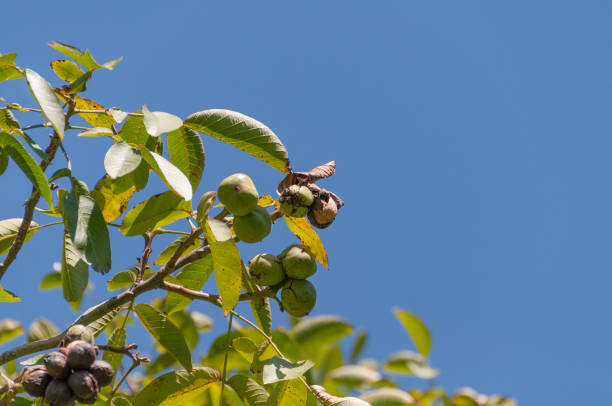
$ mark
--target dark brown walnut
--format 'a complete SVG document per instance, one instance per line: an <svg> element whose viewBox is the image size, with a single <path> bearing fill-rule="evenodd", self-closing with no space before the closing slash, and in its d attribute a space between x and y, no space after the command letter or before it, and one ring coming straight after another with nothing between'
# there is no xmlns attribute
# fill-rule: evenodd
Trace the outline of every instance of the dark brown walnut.
<svg viewBox="0 0 612 406"><path fill-rule="evenodd" d="M22 384L26 392L31 395L35 397L39 397L43 396L48 385L53 378L48 372L45 366L38 365L27 368L24 373L22 380Z"/></svg>
<svg viewBox="0 0 612 406"><path fill-rule="evenodd" d="M96 360L90 367L89 371L96 379L100 387L102 387L110 384L115 374L115 370L113 368L108 362L101 360Z"/></svg>
<svg viewBox="0 0 612 406"><path fill-rule="evenodd" d="M67 331L62 340L61 345L63 348L72 342L80 340L88 342L93 345L94 343L94 336L90 328L83 325L78 324L70 327Z"/></svg>
<svg viewBox="0 0 612 406"><path fill-rule="evenodd" d="M44 400L51 406L73 406L75 398L73 393L65 380L53 379L46 388Z"/></svg>
<svg viewBox="0 0 612 406"><path fill-rule="evenodd" d="M84 341L79 340L71 343L67 346L68 353L67 357L69 366L76 370L88 369L92 365L95 360L97 354L94 346L89 343Z"/></svg>
<svg viewBox="0 0 612 406"><path fill-rule="evenodd" d="M79 402L86 403L90 402L94 403L100 388L98 382L92 373L84 370L80 370L75 372L68 377L67 383Z"/></svg>
<svg viewBox="0 0 612 406"><path fill-rule="evenodd" d="M70 373L70 367L67 361L67 357L64 353L57 351L45 355L44 359L44 363L46 367L48 372L52 377L60 379L66 379Z"/></svg>
<svg viewBox="0 0 612 406"><path fill-rule="evenodd" d="M327 227L332 224L338 212L338 207L334 198L332 198L331 194L325 191L321 191L316 198L308 213L308 218L313 226L322 229Z"/></svg>

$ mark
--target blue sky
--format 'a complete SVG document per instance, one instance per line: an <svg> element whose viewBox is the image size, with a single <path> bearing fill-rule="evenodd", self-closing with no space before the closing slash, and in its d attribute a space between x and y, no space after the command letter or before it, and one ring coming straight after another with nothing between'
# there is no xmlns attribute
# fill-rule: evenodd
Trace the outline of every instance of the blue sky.
<svg viewBox="0 0 612 406"><path fill-rule="evenodd" d="M293 169L304 170L333 159L338 163L336 176L320 184L338 193L347 203L332 228L320 232L330 256L330 272L320 269L314 279L320 296L314 314L337 314L372 333L366 355L380 359L411 344L390 310L395 306L417 313L430 327L434 337L432 364L442 370L438 383L452 390L467 385L486 393L500 392L517 397L521 405L600 404L612 395L610 380L610 298L612 251L612 167L610 163L612 90L612 5L604 1L478 1L308 2L174 2L65 2L5 3L0 53L19 52L18 63L52 79L49 61L62 57L45 43L53 39L89 49L100 62L123 55L125 59L113 72L97 72L86 95L105 105L137 110L145 103L152 109L184 116L209 108L228 108L255 117L273 129L289 149ZM21 305L0 305L0 317L12 316L27 323L41 314L39 299L45 301L43 315L62 327L74 319L58 292L39 293L19 284L40 278L59 257L59 233L45 230L36 237L2 282L25 299ZM283 176L260 162L212 139L204 139L207 155L206 168L199 194L216 188L221 179L234 172L249 172L261 193L271 193ZM103 173L103 156L110 143L100 139L77 139L69 146L75 171L91 186ZM30 187L13 167L0 179L2 216L19 218ZM114 234L114 271L130 267L141 248L141 239L122 241ZM281 223L263 243L245 247L245 260L261 250L279 252L292 240ZM0 84L0 96L31 106L23 81ZM94 300L106 299L105 277L94 274ZM216 333L224 329L215 309L197 308L217 317Z"/></svg>

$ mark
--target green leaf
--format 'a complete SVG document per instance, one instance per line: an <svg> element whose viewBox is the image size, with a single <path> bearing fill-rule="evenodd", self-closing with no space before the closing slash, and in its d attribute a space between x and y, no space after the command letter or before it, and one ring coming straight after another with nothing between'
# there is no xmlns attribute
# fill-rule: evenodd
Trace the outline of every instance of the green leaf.
<svg viewBox="0 0 612 406"><path fill-rule="evenodd" d="M269 400L269 406L295 406L306 405L308 392L305 386L298 380L294 379L295 380L284 381L276 386Z"/></svg>
<svg viewBox="0 0 612 406"><path fill-rule="evenodd" d="M145 104L142 109L144 116L144 124L148 133L153 137L157 137L163 133L170 132L179 129L183 124L182 120L177 116L164 112L150 112Z"/></svg>
<svg viewBox="0 0 612 406"><path fill-rule="evenodd" d="M82 132L78 134L78 136L89 137L98 137L107 136L112 138L113 133L112 129L103 127L93 127L93 128L83 131Z"/></svg>
<svg viewBox="0 0 612 406"><path fill-rule="evenodd" d="M0 322L0 344L7 342L23 334L25 330L23 328L19 322L15 320L9 319L2 319Z"/></svg>
<svg viewBox="0 0 612 406"><path fill-rule="evenodd" d="M186 342L182 334L166 316L148 304L137 304L134 308L140 320L144 326L160 345L164 348L180 362L187 370L191 371L192 367L191 354Z"/></svg>
<svg viewBox="0 0 612 406"><path fill-rule="evenodd" d="M170 320L182 334L187 344L191 350L195 349L198 343L199 339L199 333L194 321L190 316L189 312L185 311L175 311L167 315Z"/></svg>
<svg viewBox="0 0 612 406"><path fill-rule="evenodd" d="M413 375L423 379L431 379L436 377L440 372L428 365L426 359L421 354L406 350L404 351L400 351L393 354L384 362L383 369L386 371L401 374Z"/></svg>
<svg viewBox="0 0 612 406"><path fill-rule="evenodd" d="M19 302L22 300L10 291L6 290L0 286L0 302L7 302L11 303L14 302Z"/></svg>
<svg viewBox="0 0 612 406"><path fill-rule="evenodd" d="M202 141L200 135L185 126L168 133L166 139L169 157L169 161L182 171L186 175L190 182L194 191L196 190L200 182L205 165L205 153Z"/></svg>
<svg viewBox="0 0 612 406"><path fill-rule="evenodd" d="M20 396L16 396L11 402L10 405L13 406L29 406L36 405L37 401L36 400L32 398L28 398Z"/></svg>
<svg viewBox="0 0 612 406"><path fill-rule="evenodd" d="M39 290L46 290L58 288L62 286L61 272L52 271L44 276L41 280L39 286Z"/></svg>
<svg viewBox="0 0 612 406"><path fill-rule="evenodd" d="M0 130L4 131L10 134L19 133L21 132L21 126L14 116L11 110L5 109L0 109Z"/></svg>
<svg viewBox="0 0 612 406"><path fill-rule="evenodd" d="M197 221L199 225L203 226L203 222L207 215L209 211L212 207L216 198L216 191L208 191L202 195L198 204L197 209Z"/></svg>
<svg viewBox="0 0 612 406"><path fill-rule="evenodd" d="M213 267L213 261L209 255L183 267L176 277L179 284L189 289L197 291L201 290L204 285L212 273ZM193 300L181 295L173 292L169 292L165 301L165 309L168 314L182 310Z"/></svg>
<svg viewBox="0 0 612 406"><path fill-rule="evenodd" d="M39 365L44 363L44 358L47 354L39 354L22 361L20 361L19 364L25 366Z"/></svg>
<svg viewBox="0 0 612 406"><path fill-rule="evenodd" d="M136 187L133 183L132 175L134 174L114 180L108 175L106 175L98 181L94 189L90 194L102 212L105 222L109 223L121 216L126 209L131 198L136 191Z"/></svg>
<svg viewBox="0 0 612 406"><path fill-rule="evenodd" d="M218 290L222 300L222 308L225 315L237 305L240 294L243 264L237 247L233 239L228 239L219 243L216 236L217 235L223 239L229 231L231 236L231 232L227 226L219 220L207 219L205 226L205 232L210 246L215 272L215 276ZM212 230L213 228L217 231L216 235ZM227 229L223 231L223 226Z"/></svg>
<svg viewBox="0 0 612 406"><path fill-rule="evenodd" d="M81 186L77 180L73 177L73 187L71 192L64 197L64 221L68 228L71 240L75 249L90 263L94 270L103 274L109 271L111 267L111 251L110 240L105 220L100 209L93 198L88 195L86 191L79 190Z"/></svg>
<svg viewBox="0 0 612 406"><path fill-rule="evenodd" d="M293 363L287 360L277 357L273 357L264 365L263 372L263 384L269 384L286 380L290 380L298 378L314 366L314 362L309 360L304 360Z"/></svg>
<svg viewBox="0 0 612 406"><path fill-rule="evenodd" d="M8 153L1 149L0 150L0 175L2 175L6 170L8 166L9 161L9 157Z"/></svg>
<svg viewBox="0 0 612 406"><path fill-rule="evenodd" d="M71 61L67 60L55 60L51 62L51 67L56 74L63 80L71 83L75 81L85 73L77 64Z"/></svg>
<svg viewBox="0 0 612 406"><path fill-rule="evenodd" d="M47 161L47 157L45 152L27 133L20 131L16 131L15 133L21 138L42 161ZM51 182L51 180L48 181Z"/></svg>
<svg viewBox="0 0 612 406"><path fill-rule="evenodd" d="M32 183L50 207L53 207L51 192L48 182L43 172L36 162L19 142L11 136L5 133L0 133L0 146L10 156Z"/></svg>
<svg viewBox="0 0 612 406"><path fill-rule="evenodd" d="M96 102L82 97L76 94L71 95L63 89L56 89L59 93L57 94L59 99L64 102L67 102L70 97L74 100L75 108L83 110L106 110L103 106ZM112 128L115 122L112 116L106 112L102 113L76 113L84 120L93 127L97 127Z"/></svg>
<svg viewBox="0 0 612 406"><path fill-rule="evenodd" d="M173 256L176 251L189 237L188 234L180 237L168 245L159 255L154 262L154 265L165 265L169 259ZM200 245L200 241L196 239L188 246L187 246L183 252L183 255L190 253L194 250Z"/></svg>
<svg viewBox="0 0 612 406"><path fill-rule="evenodd" d="M270 396L263 386L258 383L253 378L238 374L231 376L227 383L240 397L248 406L266 406Z"/></svg>
<svg viewBox="0 0 612 406"><path fill-rule="evenodd" d="M375 370L363 365L345 365L331 371L326 377L339 383L353 388L358 387L363 387L371 384L383 378L380 373Z"/></svg>
<svg viewBox="0 0 612 406"><path fill-rule="evenodd" d="M143 147L141 147L141 152L142 156L149 165L160 177L165 184L172 190L187 201L192 200L193 190L191 184L183 172L159 154L150 151Z"/></svg>
<svg viewBox="0 0 612 406"><path fill-rule="evenodd" d="M394 309L394 313L395 315L403 326L408 334L412 339L416 347L423 356L427 357L431 348L431 335L428 329L421 319L409 312L399 309Z"/></svg>
<svg viewBox="0 0 612 406"><path fill-rule="evenodd" d="M62 256L61 276L64 298L68 301L77 301L81 299L87 287L89 275L89 268L88 264L79 251L75 247L71 239L67 229L65 226Z"/></svg>
<svg viewBox="0 0 612 406"><path fill-rule="evenodd" d="M132 403L127 399L123 397L121 397L115 396L111 401L112 406L132 406Z"/></svg>
<svg viewBox="0 0 612 406"><path fill-rule="evenodd" d="M212 383L217 382L221 379L219 372L211 368L205 367L196 367L190 372L183 370L179 370L167 373L155 379L143 389L139 393L134 400L134 406L174 406L182 404L186 404L186 400L206 390L208 385Z"/></svg>
<svg viewBox="0 0 612 406"><path fill-rule="evenodd" d="M334 316L321 315L302 319L295 325L292 331L298 345L305 348L314 350L324 348L337 342L343 338L351 334L352 330L352 326L342 319L338 317Z"/></svg>
<svg viewBox="0 0 612 406"><path fill-rule="evenodd" d="M119 289L125 288L133 284L136 280L137 275L138 271L138 265L127 270L122 271L115 274L112 279L107 282L107 286L109 291L113 291Z"/></svg>
<svg viewBox="0 0 612 406"><path fill-rule="evenodd" d="M107 326L116 318L119 313L120 309L112 309L107 312L102 316L92 322L88 324L88 328L93 332L94 336L97 336L102 333ZM83 316L97 308L100 305L97 305L90 308L83 313Z"/></svg>
<svg viewBox="0 0 612 406"><path fill-rule="evenodd" d="M271 335L272 333L272 319L270 301L268 297L260 297L249 300L249 304L251 308L257 324L266 334ZM257 285L252 282L246 269L243 265L242 270L242 284L245 292L250 293L262 290Z"/></svg>
<svg viewBox="0 0 612 406"><path fill-rule="evenodd" d="M362 394L360 398L373 406L378 406L382 405L389 406L401 406L409 404L409 405L414 404L414 398L407 392L397 388L378 388Z"/></svg>
<svg viewBox="0 0 612 406"><path fill-rule="evenodd" d="M190 215L192 210L190 202L184 200L172 192L166 192L153 196L137 205L125 215L120 231L127 236L142 235L148 230L154 230L158 228Z"/></svg>
<svg viewBox="0 0 612 406"><path fill-rule="evenodd" d="M15 53L7 53L0 56L0 66L14 64L14 61L17 56L17 54Z"/></svg>
<svg viewBox="0 0 612 406"><path fill-rule="evenodd" d="M289 173L289 160L287 151L277 136L267 126L252 118L234 111L218 109L212 109L195 113L189 116L184 122L184 126L213 137L236 147L267 163L274 168L284 173Z"/></svg>
<svg viewBox="0 0 612 406"><path fill-rule="evenodd" d="M308 247L318 261L328 269L328 257L325 249L318 235L305 217L293 217L283 216L289 228L302 242L307 247Z"/></svg>
<svg viewBox="0 0 612 406"><path fill-rule="evenodd" d="M30 326L28 330L28 334L27 341L32 342L41 340L56 336L60 333L58 329L49 321L43 318L41 318L34 321Z"/></svg>
<svg viewBox="0 0 612 406"><path fill-rule="evenodd" d="M147 132L144 123L144 118L140 116L128 116L119 133L119 138L131 144L136 145L146 146L148 149L153 150L156 143L156 139L150 136Z"/></svg>
<svg viewBox="0 0 612 406"><path fill-rule="evenodd" d="M25 73L27 83L33 96L47 118L51 123L56 132L60 138L63 138L66 123L63 109L61 104L52 87L44 78L34 71L26 68Z"/></svg>
<svg viewBox="0 0 612 406"><path fill-rule="evenodd" d="M54 41L48 43L48 45L58 51L74 60L84 66L87 70L92 71L103 67L97 63L88 50L84 52L77 48L73 46Z"/></svg>
<svg viewBox="0 0 612 406"><path fill-rule="evenodd" d="M75 81L69 86L63 89L65 94L74 94L85 91L87 88L86 84L91 78L92 74L91 72L87 72L82 75Z"/></svg>
<svg viewBox="0 0 612 406"><path fill-rule="evenodd" d="M138 167L142 159L139 151L133 148L127 143L124 140L111 146L107 152L104 161L104 167L109 176L113 179L123 176L132 172Z"/></svg>
<svg viewBox="0 0 612 406"><path fill-rule="evenodd" d="M24 73L17 67L13 64L6 64L8 65L4 65L0 66L0 82L8 80L11 80L21 78L24 76Z"/></svg>
<svg viewBox="0 0 612 406"><path fill-rule="evenodd" d="M118 328L113 330L112 336L110 338L107 345L115 347L123 347L126 343L126 332L124 328ZM115 371L119 370L122 363L123 355L119 353L108 351L104 351L102 359L112 365L112 366Z"/></svg>
<svg viewBox="0 0 612 406"><path fill-rule="evenodd" d="M18 218L11 218L11 219L0 220L0 255L6 254L9 250L11 246L17 235L18 230L23 220L24 219ZM31 230L31 228L38 227L38 225L36 222L32 221L29 226L30 230L27 233L24 242L25 243L36 233L37 229Z"/></svg>
<svg viewBox="0 0 612 406"><path fill-rule="evenodd" d="M359 358L367 342L368 336L367 332L363 331L362 332L361 331L356 339L351 351L351 355L350 360L352 363L356 362Z"/></svg>

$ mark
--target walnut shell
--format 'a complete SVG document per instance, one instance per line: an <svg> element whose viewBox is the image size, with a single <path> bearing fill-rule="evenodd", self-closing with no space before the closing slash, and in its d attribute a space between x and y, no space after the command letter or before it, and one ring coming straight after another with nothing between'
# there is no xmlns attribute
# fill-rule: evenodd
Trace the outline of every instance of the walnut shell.
<svg viewBox="0 0 612 406"><path fill-rule="evenodd" d="M115 371L111 365L107 362L102 360L97 360L90 366L89 372L95 377L98 382L99 386L102 387L110 384L115 375Z"/></svg>
<svg viewBox="0 0 612 406"><path fill-rule="evenodd" d="M46 389L45 394L45 400L52 406L72 406L74 402L75 398L73 393L67 384L65 380L53 379L49 384Z"/></svg>
<svg viewBox="0 0 612 406"><path fill-rule="evenodd" d="M35 397L40 397L44 395L47 387L53 378L48 372L45 366L39 365L38 365L27 368L25 371L22 380L22 384L27 393Z"/></svg>
<svg viewBox="0 0 612 406"><path fill-rule="evenodd" d="M68 363L73 369L77 370L88 369L92 364L95 360L97 355L95 348L91 343L80 340L70 343L67 348L68 352L67 358Z"/></svg>
<svg viewBox="0 0 612 406"><path fill-rule="evenodd" d="M83 370L79 370L70 375L67 381L68 385L79 401L91 401L93 398L93 403L97 397L97 394L100 388L98 382L91 372Z"/></svg>
<svg viewBox="0 0 612 406"><path fill-rule="evenodd" d="M67 356L61 352L56 351L45 355L44 362L48 372L52 377L60 379L66 379L70 373L71 369L67 361Z"/></svg>

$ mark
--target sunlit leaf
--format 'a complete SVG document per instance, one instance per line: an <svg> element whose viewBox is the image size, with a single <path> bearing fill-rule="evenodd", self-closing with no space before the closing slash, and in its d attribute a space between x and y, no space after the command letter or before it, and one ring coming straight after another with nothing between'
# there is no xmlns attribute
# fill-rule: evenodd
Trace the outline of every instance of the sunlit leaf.
<svg viewBox="0 0 612 406"><path fill-rule="evenodd" d="M253 312L257 324L266 334L270 335L272 332L272 319L270 301L269 297L262 297L249 300L249 304ZM251 278L243 264L242 271L242 284L245 292L250 293L261 290L259 289L261 288L251 281Z"/></svg>
<svg viewBox="0 0 612 406"><path fill-rule="evenodd" d="M120 309L115 308L115 309L108 310L105 314L100 317L92 322L88 324L88 328L93 332L94 336L97 336L102 333L107 326L116 318L119 313ZM89 312L97 308L100 305L97 305L90 308L83 313L83 317Z"/></svg>
<svg viewBox="0 0 612 406"><path fill-rule="evenodd" d="M269 395L265 388L252 378L238 374L231 376L227 383L240 397L248 406L266 406L269 398Z"/></svg>
<svg viewBox="0 0 612 406"><path fill-rule="evenodd" d="M386 371L401 374L412 375L424 379L431 379L435 377L439 374L439 371L429 366L425 358L421 354L404 350L392 354L385 362L382 368Z"/></svg>
<svg viewBox="0 0 612 406"><path fill-rule="evenodd" d="M21 126L14 116L11 110L7 109L0 109L0 130L4 131L10 134L19 133L21 132Z"/></svg>
<svg viewBox="0 0 612 406"><path fill-rule="evenodd" d="M36 162L19 142L11 136L5 133L0 133L0 146L13 160L32 183L50 207L53 207L51 192L48 182L43 172Z"/></svg>
<svg viewBox="0 0 612 406"><path fill-rule="evenodd" d="M93 127L98 127L111 128L115 122L112 116L108 114L103 106L96 102L82 97L76 94L70 95L61 89L57 89L59 93L58 94L59 99L64 102L68 101L69 97L72 97L76 108L82 110L100 110L100 113L76 113L84 120Z"/></svg>
<svg viewBox="0 0 612 406"><path fill-rule="evenodd" d="M24 77L24 73L18 68L13 64L0 65L0 82L8 80L18 79Z"/></svg>
<svg viewBox="0 0 612 406"><path fill-rule="evenodd" d="M302 242L307 247L308 247L317 260L328 269L328 259L326 251L318 235L305 217L293 217L283 216L289 228Z"/></svg>
<svg viewBox="0 0 612 406"><path fill-rule="evenodd" d="M0 322L0 344L7 342L23 334L25 330L23 328L19 322L15 320L9 319L2 319Z"/></svg>
<svg viewBox="0 0 612 406"><path fill-rule="evenodd" d="M183 172L159 154L152 152L143 147L140 150L143 157L149 165L160 177L168 187L182 197L184 200L189 201L192 199L193 189L189 180Z"/></svg>
<svg viewBox="0 0 612 406"><path fill-rule="evenodd" d="M207 389L208 385L221 379L219 372L211 368L203 367L196 367L190 372L183 370L179 370L167 373L155 379L143 389L138 394L134 400L134 406L174 406L184 404L184 400L202 392Z"/></svg>
<svg viewBox="0 0 612 406"><path fill-rule="evenodd" d="M41 280L39 286L39 290L46 290L58 288L62 286L61 273L53 271L44 276Z"/></svg>
<svg viewBox="0 0 612 406"><path fill-rule="evenodd" d="M328 379L334 380L339 383L351 387L364 387L383 378L377 371L361 365L344 365L330 372L326 377Z"/></svg>
<svg viewBox="0 0 612 406"><path fill-rule="evenodd" d="M126 343L126 332L124 328L117 328L113 330L113 332L107 344L107 345L115 347L123 347ZM102 358L105 361L111 364L114 370L117 371L122 364L123 354L110 351L104 351Z"/></svg>
<svg viewBox="0 0 612 406"><path fill-rule="evenodd" d="M113 135L113 131L109 128L101 127L93 127L93 128L83 131L82 132L78 134L78 136L91 137L95 137L106 136L110 137Z"/></svg>
<svg viewBox="0 0 612 406"><path fill-rule="evenodd" d="M171 321L182 334L187 344L191 350L195 349L198 343L199 339L199 333L194 321L190 316L188 311L180 310L182 311L174 311L170 314L168 314L168 317Z"/></svg>
<svg viewBox="0 0 612 406"><path fill-rule="evenodd" d="M94 190L90 194L100 209L105 220L108 223L120 217L126 209L131 198L136 191L136 187L131 178L127 179L119 178L115 180L111 179L109 175L105 175L96 185ZM126 183L123 185L119 184Z"/></svg>
<svg viewBox="0 0 612 406"><path fill-rule="evenodd" d="M183 199L172 192L166 192L154 196L137 205L125 215L120 231L127 236L131 236L144 234L148 230L154 230L182 218L188 217L191 213L191 203Z"/></svg>
<svg viewBox="0 0 612 406"><path fill-rule="evenodd" d="M351 355L350 359L353 363L357 361L359 358L366 344L368 337L368 336L367 332L363 331L361 332L360 332L356 339L351 351Z"/></svg>
<svg viewBox="0 0 612 406"><path fill-rule="evenodd" d="M11 219L0 220L0 255L6 254L9 250L11 246L17 235L19 227L21 226L23 219L19 218L11 218ZM24 242L26 242L36 233L37 229L31 230L39 225L36 222L32 221L29 227L30 229L27 233Z"/></svg>
<svg viewBox="0 0 612 406"><path fill-rule="evenodd" d="M267 163L274 168L284 173L289 173L289 160L287 151L279 139L267 126L256 120L240 113L228 110L212 109L195 113L189 116L184 122L184 126L211 136L236 147L250 154Z"/></svg>
<svg viewBox="0 0 612 406"><path fill-rule="evenodd" d="M213 262L211 256L206 256L183 267L176 277L178 284L192 290L200 291L212 273L213 267ZM183 310L192 300L182 295L170 291L165 299L166 305L165 309L168 314L178 311Z"/></svg>
<svg viewBox="0 0 612 406"><path fill-rule="evenodd" d="M110 147L105 156L104 165L107 174L113 179L123 176L135 170L141 162L142 158L138 150L135 149L125 142L123 141L114 144Z"/></svg>
<svg viewBox="0 0 612 406"><path fill-rule="evenodd" d="M83 66L88 70L94 70L100 68L100 66L90 54L89 49L84 52L77 48L71 45L66 44L55 41L50 41L48 45L58 51L74 60L79 63Z"/></svg>
<svg viewBox="0 0 612 406"><path fill-rule="evenodd" d="M6 290L0 286L0 302L7 302L11 303L12 302L20 302L21 300L20 298L15 295L15 294L8 290Z"/></svg>
<svg viewBox="0 0 612 406"><path fill-rule="evenodd" d="M179 129L183 124L182 119L172 114L164 112L150 112L146 106L143 106L144 122L147 131L151 136L156 137L164 133Z"/></svg>
<svg viewBox="0 0 612 406"><path fill-rule="evenodd" d="M176 251L186 240L191 237L188 235L184 235L175 240L168 245L159 255L154 262L154 265L165 265L169 259L173 256ZM197 238L183 250L183 256L189 253L196 249L201 243Z"/></svg>
<svg viewBox="0 0 612 406"><path fill-rule="evenodd" d="M75 81L85 73L77 64L71 61L67 60L55 60L51 62L51 67L56 74L62 79L67 82L71 83Z"/></svg>
<svg viewBox="0 0 612 406"><path fill-rule="evenodd" d="M28 334L27 341L30 342L37 341L53 337L59 334L59 331L50 321L42 318L33 321L28 330Z"/></svg>
<svg viewBox="0 0 612 406"><path fill-rule="evenodd" d="M162 347L166 349L171 354L189 371L192 369L191 353L182 334L166 316L148 304L141 303L133 307L143 325Z"/></svg>
<svg viewBox="0 0 612 406"><path fill-rule="evenodd" d="M34 71L30 69L25 69L26 80L34 98L49 121L50 121L59 137L63 139L65 127L65 115L61 104L52 87L44 78Z"/></svg>
<svg viewBox="0 0 612 406"><path fill-rule="evenodd" d="M304 360L293 363L287 360L277 357L273 357L264 365L263 372L263 384L269 384L281 381L295 379L301 376L314 366L314 362L308 360Z"/></svg>
<svg viewBox="0 0 612 406"><path fill-rule="evenodd" d="M343 338L351 334L352 330L352 326L342 319L336 316L321 315L302 319L296 324L292 330L296 341L301 347L315 349L324 348L339 341Z"/></svg>
<svg viewBox="0 0 612 406"><path fill-rule="evenodd" d="M268 406L301 406L306 405L308 394L306 387L298 380L294 379L295 380L284 381L276 386L268 402Z"/></svg>
<svg viewBox="0 0 612 406"><path fill-rule="evenodd" d="M229 232L231 234L229 228L225 231L221 231L222 227L220 222L213 219L208 219L205 224L205 232L210 246L214 267L218 291L222 299L222 306L225 315L237 305L240 294L243 264L237 247L233 239L228 239L219 243L211 228L216 228L217 235L224 236ZM212 221L213 227L210 226Z"/></svg>
<svg viewBox="0 0 612 406"><path fill-rule="evenodd" d="M2 175L6 170L8 166L9 160L9 156L7 152L1 149L0 150L0 175Z"/></svg>
<svg viewBox="0 0 612 406"><path fill-rule="evenodd" d="M408 334L412 339L419 352L425 357L427 357L431 348L431 335L428 329L421 319L409 312L399 309L394 309L394 313L395 315L403 326Z"/></svg>

